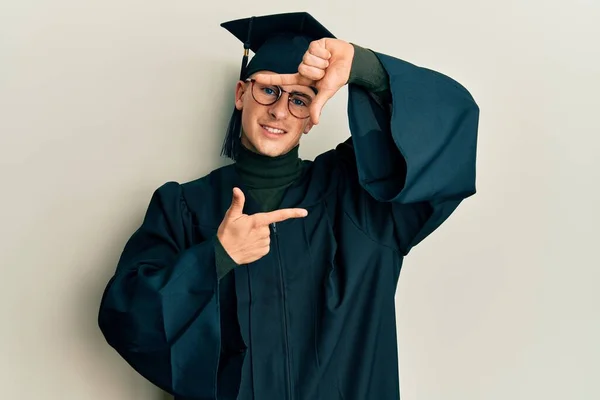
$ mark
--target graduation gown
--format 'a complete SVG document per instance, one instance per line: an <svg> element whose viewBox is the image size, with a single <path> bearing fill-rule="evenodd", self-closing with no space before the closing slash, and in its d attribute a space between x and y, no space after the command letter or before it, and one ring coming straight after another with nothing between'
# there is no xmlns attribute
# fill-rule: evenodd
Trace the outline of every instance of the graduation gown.
<svg viewBox="0 0 600 400"><path fill-rule="evenodd" d="M233 165L220 168L201 178L184 184L169 182L155 191L141 226L130 238L102 298L98 323L109 344L139 373L159 387L181 399L388 400L399 399L399 384L394 295L404 255L448 218L463 199L475 193L476 140L479 109L467 90L449 77L376 52L389 76L392 101L389 109L380 106L366 90L350 84L348 110L351 138L312 161L303 161L302 176L286 190L280 208L300 207L309 210L306 218L288 220L271 226L271 252L255 263L239 266L219 280L215 269L215 244L217 229L232 201L232 188L236 186L247 192ZM244 213L255 214L261 208L247 195Z"/></svg>

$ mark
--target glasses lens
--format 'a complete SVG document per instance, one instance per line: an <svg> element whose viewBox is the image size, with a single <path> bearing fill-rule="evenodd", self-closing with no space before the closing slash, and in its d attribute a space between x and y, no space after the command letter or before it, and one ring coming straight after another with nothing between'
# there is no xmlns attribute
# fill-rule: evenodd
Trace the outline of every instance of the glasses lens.
<svg viewBox="0 0 600 400"><path fill-rule="evenodd" d="M281 90L278 86L261 84L254 81L252 81L252 93L254 98L259 104L266 105L273 105L281 96ZM288 107L291 114L296 117L301 119L309 117L311 111L309 111L312 99L309 95L295 92L290 94L288 101Z"/></svg>
<svg viewBox="0 0 600 400"><path fill-rule="evenodd" d="M311 98L307 95L299 94L295 93L290 96L288 104L289 104L289 109L291 114L298 118L307 118L310 114Z"/></svg>
<svg viewBox="0 0 600 400"><path fill-rule="evenodd" d="M253 95L256 101L261 104L266 105L270 105L276 102L280 95L280 89L276 86L269 86L254 82L253 87Z"/></svg>

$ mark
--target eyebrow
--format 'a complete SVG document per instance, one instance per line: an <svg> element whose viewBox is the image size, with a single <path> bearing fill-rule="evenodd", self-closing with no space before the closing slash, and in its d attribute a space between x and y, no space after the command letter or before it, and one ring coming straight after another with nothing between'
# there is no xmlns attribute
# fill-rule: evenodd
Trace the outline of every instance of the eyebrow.
<svg viewBox="0 0 600 400"><path fill-rule="evenodd" d="M313 100L313 96L304 92L298 91L291 91L291 94L295 95L299 95L308 99Z"/></svg>

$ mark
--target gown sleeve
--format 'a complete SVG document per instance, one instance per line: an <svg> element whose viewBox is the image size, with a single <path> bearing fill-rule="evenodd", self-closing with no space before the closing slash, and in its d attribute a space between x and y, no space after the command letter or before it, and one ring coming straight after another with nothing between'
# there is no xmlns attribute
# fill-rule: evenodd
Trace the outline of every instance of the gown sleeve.
<svg viewBox="0 0 600 400"><path fill-rule="evenodd" d="M374 51L382 73L387 74L390 92L371 93L362 85L349 83L348 111L351 137L336 148L336 153L349 178L341 196L347 215L374 240L394 248L405 254L442 224L464 199L475 193L475 166L479 108L468 91L457 82L442 74ZM381 99L389 97L388 104L381 104Z"/></svg>
<svg viewBox="0 0 600 400"><path fill-rule="evenodd" d="M107 341L135 370L158 387L174 395L188 398L215 399L220 380L239 382L222 374L240 374L244 350L223 353L219 299L219 284L215 264L215 237L194 245L190 212L187 208L179 184L172 182L164 185L154 193L141 227L129 239L121 256L115 273L105 289L99 312L99 326Z"/></svg>

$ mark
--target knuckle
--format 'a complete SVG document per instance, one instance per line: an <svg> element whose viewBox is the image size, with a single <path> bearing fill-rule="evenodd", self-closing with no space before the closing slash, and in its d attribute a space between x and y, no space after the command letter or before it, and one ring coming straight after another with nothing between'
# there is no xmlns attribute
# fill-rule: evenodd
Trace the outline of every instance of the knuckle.
<svg viewBox="0 0 600 400"><path fill-rule="evenodd" d="M320 76L319 69L305 65L306 64L302 64L299 68L299 72L306 77L310 79L314 80Z"/></svg>
<svg viewBox="0 0 600 400"><path fill-rule="evenodd" d="M315 44L311 47L309 49L310 54L314 55L315 56L320 56L324 54L324 49L322 46L315 42Z"/></svg>
<svg viewBox="0 0 600 400"><path fill-rule="evenodd" d="M300 73L305 74L307 71L308 73L308 66L303 62L299 65L298 69Z"/></svg>

